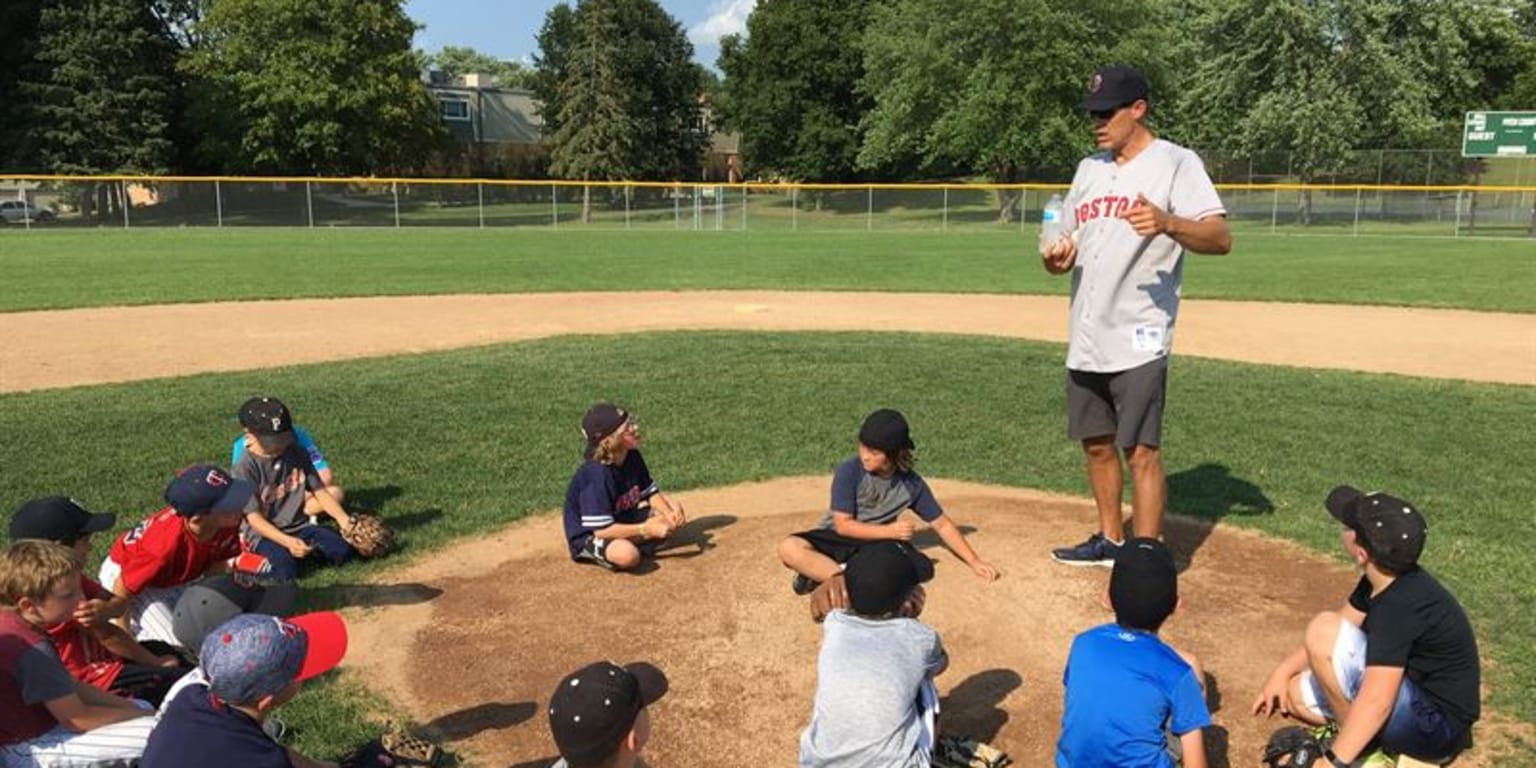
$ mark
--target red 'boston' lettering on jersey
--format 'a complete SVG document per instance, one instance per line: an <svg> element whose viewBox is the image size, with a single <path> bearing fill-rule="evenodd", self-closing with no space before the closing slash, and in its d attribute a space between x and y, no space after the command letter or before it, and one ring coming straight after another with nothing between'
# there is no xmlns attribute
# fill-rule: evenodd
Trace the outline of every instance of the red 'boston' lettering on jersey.
<svg viewBox="0 0 1536 768"><path fill-rule="evenodd" d="M1132 203L1131 199L1124 196L1108 195L1084 201L1077 206L1077 222L1081 225L1091 220L1103 217L1119 216L1129 209Z"/></svg>

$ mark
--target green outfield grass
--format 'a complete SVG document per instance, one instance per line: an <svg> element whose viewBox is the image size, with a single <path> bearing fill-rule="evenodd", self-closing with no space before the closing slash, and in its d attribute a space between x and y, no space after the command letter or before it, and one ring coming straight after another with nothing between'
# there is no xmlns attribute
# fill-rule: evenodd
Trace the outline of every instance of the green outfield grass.
<svg viewBox="0 0 1536 768"><path fill-rule="evenodd" d="M398 527L404 551L390 560L319 571L307 582L309 607L336 606L343 585L357 584L423 552L558 505L579 454L575 425L590 402L609 397L632 407L644 423L648 464L675 491L829 470L851 452L859 421L873 407L898 406L913 420L921 471L938 476L1086 494L1079 449L1063 436L1062 346L976 337L898 334L751 334L712 332L562 338L441 353L0 396L1 518L25 497L62 492L122 514L118 530L156 508L163 486L177 467L199 460L227 461L238 403L254 392L281 394L320 441L355 501L378 509ZM1526 439L1496 440L1536 421L1536 389L1261 366L1178 357L1172 369L1165 445L1173 511L1263 531L1329 554L1338 549L1337 529L1320 505L1330 486L1344 482L1394 491L1423 505L1432 526L1426 562L1465 602L1482 639L1491 706L1521 721L1536 720L1536 567L1523 548L1536 486L1536 446ZM327 679L309 687L285 712L301 749L328 756L372 728L365 715L381 706L348 680ZM1016 578L1047 564L999 563ZM508 698L544 700L548 691L507 691Z"/></svg>
<svg viewBox="0 0 1536 768"><path fill-rule="evenodd" d="M985 292L1065 294L1069 281L1045 275L1033 251L1033 232L709 232L430 228L402 229L353 228L307 230L294 228L8 231L0 234L0 311L272 298L596 290L749 289ZM1381 304L1536 312L1536 240L1357 237L1348 235L1272 236L1261 223L1238 224L1235 252L1226 256L1192 256L1186 266L1185 297Z"/></svg>

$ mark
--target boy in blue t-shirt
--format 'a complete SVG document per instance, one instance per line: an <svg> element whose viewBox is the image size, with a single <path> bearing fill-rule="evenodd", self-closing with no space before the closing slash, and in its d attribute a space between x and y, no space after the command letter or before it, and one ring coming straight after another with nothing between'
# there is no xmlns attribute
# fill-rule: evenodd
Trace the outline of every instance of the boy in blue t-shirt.
<svg viewBox="0 0 1536 768"><path fill-rule="evenodd" d="M585 460L570 480L564 506L564 533L574 562L596 564L611 570L629 570L641 564L643 546L648 550L671 536L687 522L683 507L663 494L651 476L639 450L641 437L638 425L628 412L608 402L593 405L583 417L582 430L586 439Z"/></svg>
<svg viewBox="0 0 1536 768"><path fill-rule="evenodd" d="M1059 768L1171 768L1177 761L1169 752L1168 733L1178 738L1183 768L1208 768L1202 729L1212 724L1203 693L1199 661L1163 642L1156 633L1178 605L1176 566L1169 550L1158 539L1140 538L1128 540L1115 561L1109 587L1109 597L1117 621L1079 633L1073 643L1064 675L1065 705L1055 764Z"/></svg>

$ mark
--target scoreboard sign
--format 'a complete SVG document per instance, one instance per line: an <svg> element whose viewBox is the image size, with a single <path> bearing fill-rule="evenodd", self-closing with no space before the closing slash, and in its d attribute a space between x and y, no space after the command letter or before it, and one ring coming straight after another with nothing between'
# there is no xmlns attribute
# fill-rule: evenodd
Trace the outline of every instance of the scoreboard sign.
<svg viewBox="0 0 1536 768"><path fill-rule="evenodd" d="M1514 112L1502 112L1481 111L1466 113L1462 152L1462 157L1536 157L1536 111Z"/></svg>

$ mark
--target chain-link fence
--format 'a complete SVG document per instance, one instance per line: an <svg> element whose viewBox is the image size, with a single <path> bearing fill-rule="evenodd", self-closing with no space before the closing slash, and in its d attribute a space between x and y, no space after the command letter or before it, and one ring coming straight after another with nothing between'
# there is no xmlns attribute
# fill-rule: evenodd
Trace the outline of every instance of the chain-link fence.
<svg viewBox="0 0 1536 768"><path fill-rule="evenodd" d="M593 183L509 181L270 179L0 177L0 212L7 229L199 227L425 227L762 231L976 231L1021 230L1034 226L1048 197L1065 189L1053 184L820 185ZM1510 183L1473 185L1378 184L1348 178L1303 185L1265 176L1238 162L1215 156L1210 165L1235 228L1249 232L1536 237L1536 158L1502 166ZM1381 154L1377 176L1401 164Z"/></svg>

